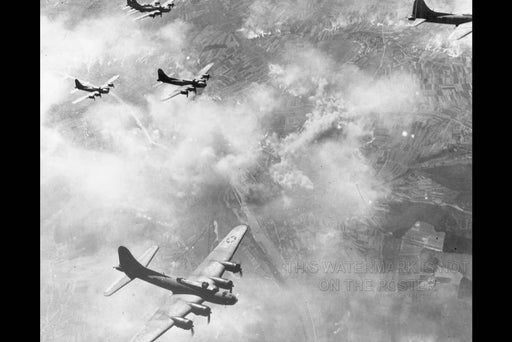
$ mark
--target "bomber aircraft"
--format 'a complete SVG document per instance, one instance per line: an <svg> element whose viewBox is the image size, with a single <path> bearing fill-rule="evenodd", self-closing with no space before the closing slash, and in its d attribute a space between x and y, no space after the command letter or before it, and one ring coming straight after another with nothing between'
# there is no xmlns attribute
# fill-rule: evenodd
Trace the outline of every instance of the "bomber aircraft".
<svg viewBox="0 0 512 342"><path fill-rule="evenodd" d="M121 246L118 250L120 264L115 269L125 273L121 278L114 283L104 292L105 297L111 295L133 280L137 278L168 290L172 292L172 296L168 297L166 303L159 309L155 313L141 330L132 338L129 342L149 342L154 341L172 327L176 326L185 330L190 330L194 334L194 325L192 320L185 318L190 312L200 316L206 316L210 322L211 308L201 303L206 302L224 305L234 305L238 300L232 292L233 284L232 280L222 278L224 271L242 274L241 264L230 261L248 229L248 225L239 225L232 230L203 261L188 278L171 276L146 268L158 250L158 246L154 246L148 250L137 260L132 255L126 247Z"/></svg>
<svg viewBox="0 0 512 342"><path fill-rule="evenodd" d="M108 94L111 88L115 87L113 82L119 78L119 75L115 75L107 81L101 86L96 86L84 81L81 81L75 78L75 88L70 92L73 93L79 90L93 93L84 96L73 101L72 103L75 104L84 100L88 98L95 100L95 97L100 97L104 94Z"/></svg>
<svg viewBox="0 0 512 342"><path fill-rule="evenodd" d="M156 18L154 17L158 16L162 17L162 13L170 12L175 5L173 0L169 1L162 5L160 1L156 1L151 4L140 4L135 0L127 0L127 5L123 9L129 9L129 14L140 12L145 12L145 14L141 16L134 19L135 21L148 17Z"/></svg>
<svg viewBox="0 0 512 342"><path fill-rule="evenodd" d="M412 26L417 26L425 22L429 22L434 23L455 25L457 27L462 24L472 22L472 14L454 14L448 13L436 12L432 10L425 4L424 0L415 0L413 6L412 14L408 18L408 20L413 21ZM456 39L460 39L466 36L472 32L472 27L465 27L465 29L460 33Z"/></svg>
<svg viewBox="0 0 512 342"><path fill-rule="evenodd" d="M214 63L210 63L203 68L193 80L186 80L174 78L167 76L162 69L158 69L158 77L157 81L161 82L181 86L166 97L161 100L163 101L168 100L180 94L186 95L188 97L190 91L197 95L198 89L202 89L207 86L206 81L211 77L208 73Z"/></svg>

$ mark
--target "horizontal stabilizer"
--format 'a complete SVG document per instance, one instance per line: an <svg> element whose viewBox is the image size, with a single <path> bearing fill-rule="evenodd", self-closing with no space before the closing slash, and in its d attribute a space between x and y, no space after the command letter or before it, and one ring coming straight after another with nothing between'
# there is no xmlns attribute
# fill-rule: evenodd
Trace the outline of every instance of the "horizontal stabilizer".
<svg viewBox="0 0 512 342"><path fill-rule="evenodd" d="M415 27L420 25L426 21L426 19L415 19L411 25L411 26Z"/></svg>
<svg viewBox="0 0 512 342"><path fill-rule="evenodd" d="M130 282L134 279L129 277L124 273L120 278L116 280L113 284L106 289L104 293L105 296L110 296L119 290ZM149 265L159 248L158 246L153 246L137 259L138 262L145 267Z"/></svg>
<svg viewBox="0 0 512 342"><path fill-rule="evenodd" d="M450 34L449 39L455 40L459 40L463 38L472 33L472 24L470 23L466 23L459 26Z"/></svg>
<svg viewBox="0 0 512 342"><path fill-rule="evenodd" d="M109 287L105 290L104 295L106 296L110 296L119 290L133 280L134 279L130 279L128 276L124 275L120 278Z"/></svg>
<svg viewBox="0 0 512 342"><path fill-rule="evenodd" d="M142 256L137 259L139 262L141 264L146 267L148 266L153 258L157 252L159 248L158 246L153 246L145 252Z"/></svg>

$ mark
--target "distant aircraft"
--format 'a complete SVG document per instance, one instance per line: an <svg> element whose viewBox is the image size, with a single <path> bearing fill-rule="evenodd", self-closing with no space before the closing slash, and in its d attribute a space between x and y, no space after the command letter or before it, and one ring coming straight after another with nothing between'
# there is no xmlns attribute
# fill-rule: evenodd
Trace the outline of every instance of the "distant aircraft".
<svg viewBox="0 0 512 342"><path fill-rule="evenodd" d="M448 13L436 12L432 10L425 4L424 0L415 0L413 6L413 10L411 16L408 17L408 20L413 21L412 26L417 26L425 22L454 25L457 27L462 24L472 22L472 14L454 14ZM466 36L472 32L472 28L469 28L459 35L456 39L460 39Z"/></svg>
<svg viewBox="0 0 512 342"><path fill-rule="evenodd" d="M154 18L158 16L162 17L162 13L170 12L175 5L173 0L169 1L162 5L159 1L156 1L151 4L140 4L135 0L127 0L127 5L123 9L130 9L129 14L132 14L138 12L148 12L141 16L134 19L135 20L139 20L148 17Z"/></svg>
<svg viewBox="0 0 512 342"><path fill-rule="evenodd" d="M75 88L70 92L73 93L79 90L93 93L84 96L73 101L72 103L75 104L84 100L88 98L95 100L95 97L101 97L101 94L108 94L111 88L115 87L113 82L119 78L119 75L115 75L99 87L86 82L75 79Z"/></svg>
<svg viewBox="0 0 512 342"><path fill-rule="evenodd" d="M207 86L206 81L211 77L208 73L214 63L210 63L203 68L193 80L186 80L174 78L167 76L162 69L158 69L158 77L157 81L170 84L182 86L166 97L161 100L163 101L168 100L180 94L186 95L188 97L189 92L197 93L197 89L202 89Z"/></svg>
<svg viewBox="0 0 512 342"><path fill-rule="evenodd" d="M224 305L234 305L238 300L236 296L232 294L233 281L221 277L225 271L242 274L241 264L230 261L248 229L247 225L239 225L230 232L195 270L188 278L170 276L157 272L146 267L150 262L158 250L158 245L147 250L137 261L126 247L121 246L118 250L120 265L114 268L126 274L114 283L104 292L104 296L110 296L134 279L137 278L168 290L172 292L172 296L166 298L166 303L159 309L155 313L146 324L130 341L135 342L149 342L154 341L174 325L185 330L191 330L192 335L194 325L192 320L185 318L191 312L197 315L206 316L210 322L211 308L202 304L204 301Z"/></svg>

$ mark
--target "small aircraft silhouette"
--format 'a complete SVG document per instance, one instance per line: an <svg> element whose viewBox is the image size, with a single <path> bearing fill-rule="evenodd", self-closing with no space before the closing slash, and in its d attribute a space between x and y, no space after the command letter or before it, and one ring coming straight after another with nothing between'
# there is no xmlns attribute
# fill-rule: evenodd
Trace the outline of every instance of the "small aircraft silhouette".
<svg viewBox="0 0 512 342"><path fill-rule="evenodd" d="M151 4L140 4L135 0L127 0L127 5L123 8L129 10L128 14L138 13L136 12L146 13L141 16L134 19L136 21L148 17L154 18L158 16L162 17L162 13L170 12L175 5L173 0L169 1L162 5L160 1L156 1Z"/></svg>
<svg viewBox="0 0 512 342"><path fill-rule="evenodd" d="M167 76L162 69L158 69L158 82L166 83L181 86L166 97L161 100L163 101L168 100L180 94L186 95L188 98L189 92L197 93L199 89L204 89L207 85L206 81L210 78L208 71L210 70L214 63L210 63L200 70L197 76L193 80L189 80L179 79Z"/></svg>
<svg viewBox="0 0 512 342"><path fill-rule="evenodd" d="M77 99L72 102L74 104L78 103L88 98L95 100L96 97L100 97L104 94L108 94L111 88L115 87L113 82L119 78L119 74L112 77L101 86L96 86L84 81L81 81L75 78L75 88L70 92L73 93L80 90L92 93Z"/></svg>

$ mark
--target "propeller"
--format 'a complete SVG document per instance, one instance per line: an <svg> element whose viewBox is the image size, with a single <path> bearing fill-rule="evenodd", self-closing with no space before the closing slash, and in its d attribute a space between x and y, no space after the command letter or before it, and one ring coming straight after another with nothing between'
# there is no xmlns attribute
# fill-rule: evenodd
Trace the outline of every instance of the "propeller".
<svg viewBox="0 0 512 342"><path fill-rule="evenodd" d="M195 330L194 332L194 327L193 324L190 330L191 330L191 336L194 336Z"/></svg>
<svg viewBox="0 0 512 342"><path fill-rule="evenodd" d="M210 323L211 315L211 310L208 314L207 319L207 323L209 324Z"/></svg>

